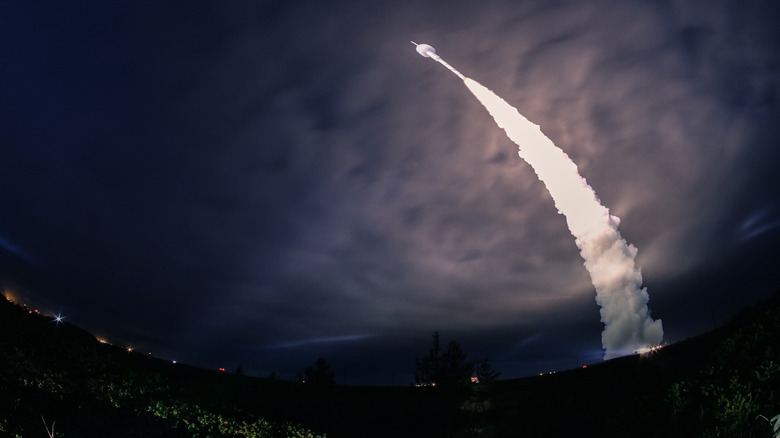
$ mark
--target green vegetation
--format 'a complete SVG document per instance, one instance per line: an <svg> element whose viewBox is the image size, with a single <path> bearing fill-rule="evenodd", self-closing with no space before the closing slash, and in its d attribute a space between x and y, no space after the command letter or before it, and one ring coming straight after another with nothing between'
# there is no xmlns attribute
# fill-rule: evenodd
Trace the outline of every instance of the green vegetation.
<svg viewBox="0 0 780 438"><path fill-rule="evenodd" d="M0 436L23 437L317 437L492 437L609 436L634 437L780 437L780 293L767 302L740 313L728 324L712 332L661 349L649 355L624 357L588 367L549 375L476 384L462 384L474 371L484 383L498 377L486 360L476 362L474 368L456 342L440 349L436 332L428 355L416 361L419 382L450 382L425 387L347 387L333 384L333 372L323 358L305 371L314 385L245 376L243 372L225 373L167 362L97 342L92 335L74 326L33 314L5 300L0 300Z"/></svg>
<svg viewBox="0 0 780 438"><path fill-rule="evenodd" d="M0 435L22 437L53 435L59 438L97 436L143 437L322 437L292 422L266 420L239 407L182 387L175 377L189 379L185 374L198 374L197 385L222 377L241 378L236 376L221 376L205 370L198 371L186 366L175 366L112 346L100 344L93 336L69 324L57 323L52 319L30 314L27 310L4 299L0 301L0 349L3 353L0 357L0 413Z"/></svg>
<svg viewBox="0 0 780 438"><path fill-rule="evenodd" d="M725 437L754 436L769 436L767 424L756 419L765 414L770 415L780 412L780 338L780 314L776 295L772 304L764 308L757 308L739 315L723 330L727 332L717 344L706 364L690 377L677 381L668 389L667 401L671 404L675 433L686 433L690 436Z"/></svg>

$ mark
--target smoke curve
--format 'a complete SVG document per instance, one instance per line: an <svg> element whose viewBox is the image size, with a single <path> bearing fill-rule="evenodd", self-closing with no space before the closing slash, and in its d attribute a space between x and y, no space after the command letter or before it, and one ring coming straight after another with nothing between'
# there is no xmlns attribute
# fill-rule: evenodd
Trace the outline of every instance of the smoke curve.
<svg viewBox="0 0 780 438"><path fill-rule="evenodd" d="M627 243L618 232L619 218L609 214L609 210L602 205L595 192L578 172L576 164L541 131L538 125L532 123L496 94L472 79L465 78L464 83L494 118L496 122L519 147L518 155L530 164L551 195L559 213L564 215L596 291L596 300L600 308L601 321L606 325L601 337L606 359L640 351L659 344L663 337L662 321L651 318L648 306L649 296L642 284L641 270L635 264L637 248Z"/></svg>

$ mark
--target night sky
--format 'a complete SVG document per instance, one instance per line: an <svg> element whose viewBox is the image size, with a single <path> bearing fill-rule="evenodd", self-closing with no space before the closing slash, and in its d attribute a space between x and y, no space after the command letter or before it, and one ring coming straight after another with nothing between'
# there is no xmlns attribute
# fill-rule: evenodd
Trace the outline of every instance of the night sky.
<svg viewBox="0 0 780 438"><path fill-rule="evenodd" d="M780 171L780 14L774 1L507 0L403 1L319 1L5 2L0 8L0 268L5 292L110 340L164 358L211 368L241 366L251 375L275 374L290 380L321 356L331 364L339 384L409 385L416 357L425 354L435 329L445 342L455 338L473 360L486 356L505 379L601 361L601 325L594 289L574 241L545 188L511 142L457 76L416 53L409 40L431 44L446 61L513 104L569 155L607 208L621 219L620 233L636 247L653 317L663 319L665 341L675 342L714 328L746 304L756 303L780 287Z"/></svg>

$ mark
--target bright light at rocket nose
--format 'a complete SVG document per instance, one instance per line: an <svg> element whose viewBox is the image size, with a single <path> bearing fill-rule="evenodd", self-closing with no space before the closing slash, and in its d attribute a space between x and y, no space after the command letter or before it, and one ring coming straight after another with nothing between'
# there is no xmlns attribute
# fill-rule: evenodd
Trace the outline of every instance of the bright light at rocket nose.
<svg viewBox="0 0 780 438"><path fill-rule="evenodd" d="M416 47L416 51L422 56L428 58L434 57L436 53L435 49L431 46L427 44L418 44L413 41L411 41Z"/></svg>

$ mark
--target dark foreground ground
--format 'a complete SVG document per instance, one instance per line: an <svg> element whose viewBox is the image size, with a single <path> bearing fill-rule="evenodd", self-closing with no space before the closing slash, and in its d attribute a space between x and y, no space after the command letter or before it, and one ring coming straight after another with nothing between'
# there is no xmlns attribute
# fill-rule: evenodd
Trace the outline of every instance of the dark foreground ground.
<svg viewBox="0 0 780 438"><path fill-rule="evenodd" d="M303 437L549 437L561 436L642 437L772 437L771 418L780 413L780 294L776 294L766 303L743 311L724 326L710 333L663 348L650 356L629 356L581 369L536 377L472 385L454 389L398 387L323 387L222 373L151 358L98 342L94 336L70 324L59 324L0 298L0 436L45 437L53 422L55 437L181 437L204 436Z"/></svg>

